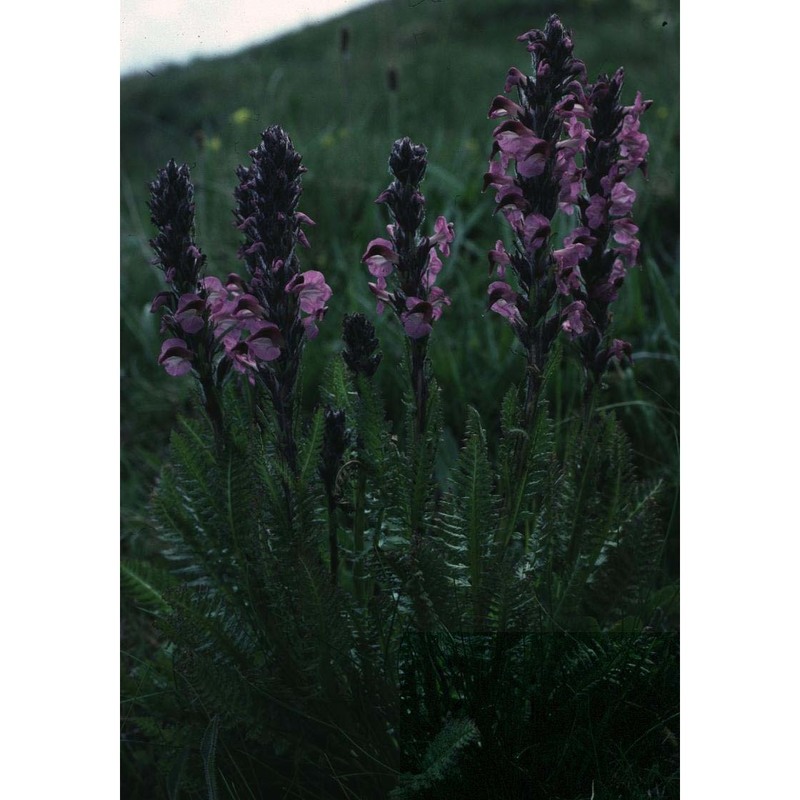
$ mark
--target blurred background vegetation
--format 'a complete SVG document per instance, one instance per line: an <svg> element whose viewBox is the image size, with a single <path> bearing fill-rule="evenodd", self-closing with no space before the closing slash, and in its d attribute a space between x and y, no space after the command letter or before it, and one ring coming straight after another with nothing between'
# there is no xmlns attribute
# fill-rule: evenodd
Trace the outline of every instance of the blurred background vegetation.
<svg viewBox="0 0 800 800"><path fill-rule="evenodd" d="M145 509L177 414L190 408L192 381L170 378L156 363L160 342L157 316L149 313L150 300L162 288L161 275L151 264L148 184L170 157L190 165L197 198L197 241L208 257L207 273L221 275L244 269L235 256L240 237L231 222L235 173L268 125L280 123L292 138L307 168L300 208L318 223L309 232L312 248L300 253L302 268L322 270L334 292L319 338L306 348L304 404L314 407L319 373L340 348L341 317L358 309L377 322L385 361L378 373L394 418L398 420L404 376L395 368L403 342L391 320L376 317L361 256L368 241L384 233L385 211L373 201L389 181L386 164L393 140L405 135L428 146L430 165L425 185L430 226L440 213L455 223L457 239L438 282L454 299L436 328L431 347L435 373L442 389L447 426L441 466L456 455L468 404L477 407L491 431L507 386L521 379L523 364L504 320L486 311L487 252L498 238L509 239L504 220L492 216L493 196L481 192L495 122L486 118L491 99L502 92L506 72L511 65L528 72L529 54L516 37L557 13L573 34L576 55L586 63L589 79L623 65L627 73L622 102L632 102L636 89L655 102L641 123L651 142L648 179L635 183L640 196L633 215L641 229L643 269L632 271L616 307L616 335L633 343L635 370L610 374L604 405L615 408L633 442L641 476L665 483L665 574L674 577L678 568L679 230L679 16L677 0L550 0L386 0L343 17L233 55L124 78L121 84L121 523L123 552L145 558L153 548ZM558 420L569 419L580 386L571 363L565 363L551 399Z"/></svg>

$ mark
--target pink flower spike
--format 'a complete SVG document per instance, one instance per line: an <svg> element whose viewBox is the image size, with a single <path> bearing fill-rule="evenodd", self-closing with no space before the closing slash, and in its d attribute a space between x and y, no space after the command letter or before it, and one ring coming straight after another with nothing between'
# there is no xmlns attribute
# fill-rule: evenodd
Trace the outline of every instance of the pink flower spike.
<svg viewBox="0 0 800 800"><path fill-rule="evenodd" d="M158 360L158 363L163 366L168 374L177 377L188 373L191 369L191 365L190 361L193 357L193 353L188 348L184 340L177 338L164 340Z"/></svg>

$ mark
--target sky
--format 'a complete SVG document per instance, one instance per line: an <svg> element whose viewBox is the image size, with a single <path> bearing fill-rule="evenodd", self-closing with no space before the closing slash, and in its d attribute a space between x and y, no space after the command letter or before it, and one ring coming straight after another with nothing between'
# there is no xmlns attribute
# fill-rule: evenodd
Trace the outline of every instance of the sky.
<svg viewBox="0 0 800 800"><path fill-rule="evenodd" d="M120 73L124 75L151 69L167 63L186 63L195 56L212 56L226 54L323 20L343 14L376 1L374 0L252 0L120 0Z"/></svg>

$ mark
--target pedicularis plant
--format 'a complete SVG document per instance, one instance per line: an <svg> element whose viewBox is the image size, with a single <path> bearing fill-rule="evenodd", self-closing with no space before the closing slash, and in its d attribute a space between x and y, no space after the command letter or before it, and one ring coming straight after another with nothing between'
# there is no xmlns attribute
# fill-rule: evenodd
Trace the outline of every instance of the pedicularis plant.
<svg viewBox="0 0 800 800"><path fill-rule="evenodd" d="M664 609L676 590L655 585L663 539L656 487L636 482L628 445L613 416L593 410L607 368L631 362L631 346L613 337L611 307L638 255L630 175L644 164L648 143L638 124L650 101L622 105L623 70L589 84L569 34L554 15L543 28L520 36L531 54L532 74L512 68L487 114L498 122L486 179L514 239L508 250L500 239L489 252L488 306L512 326L526 363L520 387L511 387L499 408L501 437L490 443L478 413L469 409L461 454L445 483L433 477L442 428L438 390L427 354L448 304L446 263L457 230L427 205L422 190L428 150L406 138L394 142L389 160L392 182L376 200L388 213L386 233L365 244L363 259L379 313L390 312L407 346L405 364L382 364L374 327L363 314L344 316L342 358L328 369L316 414L304 420L296 398L303 351L323 320L332 293L322 274L299 265L311 219L300 210L302 161L283 129L270 126L238 174L234 211L245 274L205 275L205 258L195 241L193 189L188 168L169 162L151 186L152 245L168 286L153 302L165 334L159 361L171 376L194 376L203 413L180 421L151 506L167 565L123 563L124 586L156 616L163 643L151 664L128 677L137 735L158 744L165 781L151 796L229 798L632 798L676 796L677 651ZM545 397L549 377L563 356L577 358L585 374L584 410L567 429L556 430ZM407 371L407 418L393 426L386 418L374 378L380 367Z"/></svg>

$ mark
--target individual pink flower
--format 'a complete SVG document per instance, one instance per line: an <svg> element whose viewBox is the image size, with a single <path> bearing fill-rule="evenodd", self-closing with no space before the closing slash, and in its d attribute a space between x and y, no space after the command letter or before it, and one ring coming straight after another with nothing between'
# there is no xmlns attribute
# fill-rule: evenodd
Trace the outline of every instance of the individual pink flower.
<svg viewBox="0 0 800 800"><path fill-rule="evenodd" d="M368 287L378 300L376 307L376 313L380 315L383 313L386 302L387 303L391 304L392 300L392 296L388 293L385 279L379 278L377 283L369 283Z"/></svg>
<svg viewBox="0 0 800 800"><path fill-rule="evenodd" d="M616 183L611 191L609 212L612 216L619 217L627 215L631 212L636 196L636 191L621 181Z"/></svg>
<svg viewBox="0 0 800 800"><path fill-rule="evenodd" d="M488 286L489 304L489 309L509 320L512 324L521 327L525 325L518 307L520 296L512 289L510 285L503 281L494 281Z"/></svg>
<svg viewBox="0 0 800 800"><path fill-rule="evenodd" d="M491 119L502 117L510 114L516 116L524 112L522 107L505 96L499 95L494 98L490 107L488 116Z"/></svg>
<svg viewBox="0 0 800 800"><path fill-rule="evenodd" d="M433 288L436 278L441 271L442 267L442 262L434 248L430 249L427 265L422 277L422 285L429 290Z"/></svg>
<svg viewBox="0 0 800 800"><path fill-rule="evenodd" d="M626 363L631 365L633 364L632 347L629 342L619 339L613 339L612 343L606 353L606 358L609 360L613 358L617 360L622 366Z"/></svg>
<svg viewBox="0 0 800 800"><path fill-rule="evenodd" d="M562 313L562 328L570 339L574 339L583 334L592 323L592 319L583 301L576 301L565 307Z"/></svg>
<svg viewBox="0 0 800 800"><path fill-rule="evenodd" d="M151 313L155 313L160 307L172 304L174 297L174 293L167 291L159 292L154 298L151 305L150 310Z"/></svg>
<svg viewBox="0 0 800 800"><path fill-rule="evenodd" d="M401 320L404 330L409 337L413 339L423 338L432 332L433 313L432 305L428 302L415 297L410 297L406 299L406 311L401 312Z"/></svg>
<svg viewBox="0 0 800 800"><path fill-rule="evenodd" d="M579 264L587 250L585 245L573 242L569 243L565 242L565 248L553 251L553 255L556 265L556 284L559 292L567 296L581 289L582 279ZM590 247L587 252L591 252Z"/></svg>
<svg viewBox="0 0 800 800"><path fill-rule="evenodd" d="M483 188L484 192L490 186L498 190L510 186L514 185L514 180L510 175L506 174L507 165L503 165L502 160L493 159L489 164L488 170L484 175L484 184Z"/></svg>
<svg viewBox="0 0 800 800"><path fill-rule="evenodd" d="M307 225L314 226L316 224L309 216L302 212L295 212L294 217L297 223ZM310 244L304 231L298 226L296 232L298 242L307 248L310 248Z"/></svg>
<svg viewBox="0 0 800 800"><path fill-rule="evenodd" d="M177 377L188 373L192 369L191 361L194 355L183 339L175 338L170 338L163 342L160 354L158 359L158 363L163 366L169 375Z"/></svg>
<svg viewBox="0 0 800 800"><path fill-rule="evenodd" d="M314 339L318 333L316 323L323 318L327 310L326 302L332 295L332 290L325 282L324 276L320 271L310 270L295 275L286 286L285 290L298 296L300 309L306 316L301 319L308 339Z"/></svg>
<svg viewBox="0 0 800 800"><path fill-rule="evenodd" d="M300 310L306 313L314 314L321 310L332 295L332 290L325 282L324 274L313 269L305 272L296 274L286 285L285 291L298 295Z"/></svg>
<svg viewBox="0 0 800 800"><path fill-rule="evenodd" d="M614 262L611 270L605 279L595 284L590 293L592 300L608 305L617 299L619 289L623 285L626 274L625 264L622 259L618 258Z"/></svg>
<svg viewBox="0 0 800 800"><path fill-rule="evenodd" d="M550 220L542 214L537 213L533 213L528 215L524 218L521 235L526 250L531 251L539 249L546 243L551 231Z"/></svg>
<svg viewBox="0 0 800 800"><path fill-rule="evenodd" d="M598 230L606 224L607 216L608 203L603 196L598 194L592 196L586 210L586 219L589 226L592 230Z"/></svg>
<svg viewBox="0 0 800 800"><path fill-rule="evenodd" d="M502 123L492 132L495 139L494 152L499 151L515 159L518 173L522 176L528 178L535 177L542 174L546 166L549 149L548 142L539 138L528 128L518 120L512 119Z"/></svg>
<svg viewBox="0 0 800 800"><path fill-rule="evenodd" d="M613 220L612 229L612 235L614 240L619 243L624 245L628 245L635 240L639 229L630 218L622 218Z"/></svg>
<svg viewBox="0 0 800 800"><path fill-rule="evenodd" d="M428 238L430 243L437 246L443 256L448 257L450 253L449 245L454 239L453 223L448 223L444 216L439 216L436 221L434 228L434 235Z"/></svg>
<svg viewBox="0 0 800 800"><path fill-rule="evenodd" d="M527 76L518 69L512 66L508 71L504 88L505 93L509 93L514 86L523 87L527 84L528 80Z"/></svg>
<svg viewBox="0 0 800 800"><path fill-rule="evenodd" d="M443 305L450 305L451 301L439 287L432 287L427 301L416 297L410 297L406 299L406 310L401 313L401 321L407 335L413 339L418 339L430 334L432 330L432 323L441 317Z"/></svg>
<svg viewBox="0 0 800 800"><path fill-rule="evenodd" d="M399 256L395 251L393 242L382 238L377 238L370 242L366 251L362 257L362 262L366 263L370 274L376 277L386 277L391 274L394 267L399 261Z"/></svg>
<svg viewBox="0 0 800 800"><path fill-rule="evenodd" d="M191 334L196 334L205 327L204 313L206 309L206 303L201 297L193 293L185 293L179 299L177 309L173 316L174 320L184 332Z"/></svg>
<svg viewBox="0 0 800 800"><path fill-rule="evenodd" d="M491 275L493 268L496 268L498 278L502 279L505 278L505 271L506 267L511 266L511 261L502 241L498 239L493 250L490 250L488 254L489 266L489 274Z"/></svg>
<svg viewBox="0 0 800 800"><path fill-rule="evenodd" d="M252 357L258 361L271 361L279 357L282 338L279 328L274 323L259 321L254 324L254 330L244 341Z"/></svg>

